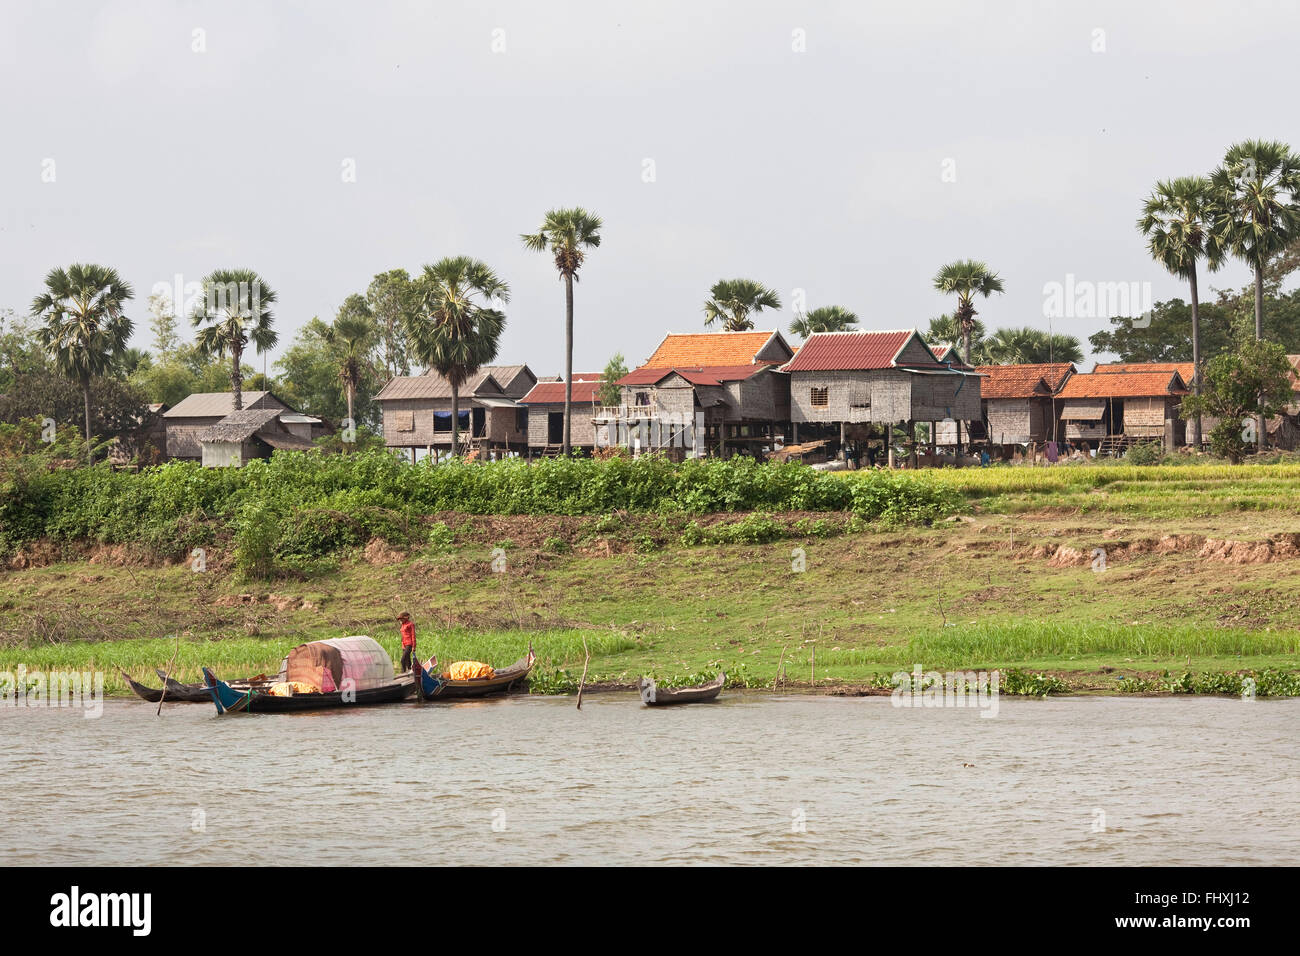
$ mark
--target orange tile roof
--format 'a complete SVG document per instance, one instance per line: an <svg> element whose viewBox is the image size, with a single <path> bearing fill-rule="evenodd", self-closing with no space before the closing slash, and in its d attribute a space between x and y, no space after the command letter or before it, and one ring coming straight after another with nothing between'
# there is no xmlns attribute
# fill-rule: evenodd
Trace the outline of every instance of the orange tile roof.
<svg viewBox="0 0 1300 956"><path fill-rule="evenodd" d="M641 367L654 368L729 366L754 363L756 355L775 334L775 330L761 331L702 333L668 333L655 352Z"/></svg>
<svg viewBox="0 0 1300 956"><path fill-rule="evenodd" d="M1169 372L1176 371L1185 382L1190 382L1194 376L1194 365L1190 362L1158 363L1131 363L1115 362L1113 363L1098 363L1094 369L1094 373L1109 374L1155 372Z"/></svg>
<svg viewBox="0 0 1300 956"><path fill-rule="evenodd" d="M1032 364L977 366L976 371L988 376L980 380L981 398L1028 398L1041 394L1049 394L1057 389L1068 374L1074 372L1073 363L1041 363Z"/></svg>
<svg viewBox="0 0 1300 956"><path fill-rule="evenodd" d="M1133 398L1185 394L1187 389L1180 375L1172 370L1167 372L1093 373L1076 374L1067 381L1057 396L1063 399L1078 398Z"/></svg>

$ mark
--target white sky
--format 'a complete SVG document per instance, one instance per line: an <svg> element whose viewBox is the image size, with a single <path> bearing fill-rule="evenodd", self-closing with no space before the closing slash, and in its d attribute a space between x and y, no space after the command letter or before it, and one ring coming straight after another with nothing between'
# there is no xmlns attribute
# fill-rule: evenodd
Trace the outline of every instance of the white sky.
<svg viewBox="0 0 1300 956"><path fill-rule="evenodd" d="M1187 293L1150 261L1133 222L1155 179L1210 171L1232 141L1254 136L1300 143L1294 110L1296 3L684 2L451 3L124 2L51 4L5 0L0 10L0 306L25 312L49 268L85 260L116 266L135 287L136 345L148 346L146 299L155 282L194 281L215 267L254 267L279 294L280 352L313 314L327 319L377 272L466 253L488 261L513 287L500 361L526 361L540 375L563 371L563 294L549 257L526 252L518 241L551 207L581 204L605 218L604 244L590 256L577 291L575 371L598 371L617 349L635 366L666 332L700 329L707 288L718 278L752 277L781 291L786 328L793 289L805 289L808 307L838 303L858 311L864 328L922 327L952 304L930 288L934 271L951 258L982 258L1003 275L1008 293L978 306L986 325L1043 325L1044 284L1054 281L1150 282L1156 300ZM1054 328L1085 338L1106 323L1090 317L1057 320ZM1248 272L1234 264L1209 280L1218 287L1245 285ZM355 160L356 182L342 182L344 160ZM195 29L204 31L206 52L193 52ZM804 30L806 52L794 51L794 30ZM955 163L956 182L942 179L946 159ZM643 182L644 160L653 160L655 181Z"/></svg>

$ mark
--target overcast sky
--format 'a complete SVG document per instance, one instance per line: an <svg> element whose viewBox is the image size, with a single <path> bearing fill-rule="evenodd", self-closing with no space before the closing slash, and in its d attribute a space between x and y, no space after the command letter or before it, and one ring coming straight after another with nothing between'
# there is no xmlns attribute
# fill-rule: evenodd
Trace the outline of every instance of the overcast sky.
<svg viewBox="0 0 1300 956"><path fill-rule="evenodd" d="M188 2L39 3L5 0L0 8L0 305L25 313L50 267L88 260L116 267L135 288L136 345L148 347L146 299L154 284L197 280L215 267L254 267L278 293L279 353L312 315L328 318L378 272L463 253L487 260L514 291L500 357L549 375L563 370L563 292L549 257L525 251L517 238L553 207L582 204L604 218L603 244L585 264L576 296L575 371L598 371L616 349L636 366L667 331L698 330L709 285L721 277L752 277L780 291L786 328L794 289L804 290L808 307L839 303L858 312L864 328L922 327L952 305L930 285L936 269L953 258L981 258L1002 274L1008 292L978 306L986 325L1044 325L1045 283L1150 282L1156 301L1187 292L1150 260L1133 222L1156 179L1210 171L1232 141L1255 136L1300 143L1295 111L1297 3L755 2L380 3ZM1101 317L1056 319L1054 327L1085 339L1105 322ZM1244 286L1248 272L1237 264L1209 279L1216 287Z"/></svg>

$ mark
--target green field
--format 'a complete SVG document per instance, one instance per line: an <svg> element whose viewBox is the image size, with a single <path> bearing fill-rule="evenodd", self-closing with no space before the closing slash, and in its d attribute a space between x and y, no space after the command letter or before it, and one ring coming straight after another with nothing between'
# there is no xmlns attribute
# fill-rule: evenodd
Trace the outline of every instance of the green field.
<svg viewBox="0 0 1300 956"><path fill-rule="evenodd" d="M931 474L961 491L965 513L926 529L864 525L845 513L780 513L767 519L776 530L759 542L693 544L699 529L748 520L744 515L471 516L444 513L426 518L447 529L430 547L356 549L310 576L255 583L239 579L229 555L216 548L202 574L123 546L86 547L76 559L7 571L0 579L0 668L126 668L143 677L175 657L180 674L194 678L202 662L232 676L273 670L288 647L307 639L366 632L397 652L396 611L410 610L419 628L421 653L508 664L532 642L541 661L535 690L570 690L584 663L583 639L592 653L589 683L630 685L641 673L676 679L724 667L741 684L770 687L781 663L789 685L842 688L875 682L897 670L1002 668L1054 675L1079 692L1112 692L1135 686L1156 689L1184 673L1297 671L1300 657L1300 465L1240 467L1204 465L1131 468L1099 465L942 470ZM505 571L490 568L496 547L505 552ZM1106 568L1094 570L1094 549L1106 549Z"/></svg>

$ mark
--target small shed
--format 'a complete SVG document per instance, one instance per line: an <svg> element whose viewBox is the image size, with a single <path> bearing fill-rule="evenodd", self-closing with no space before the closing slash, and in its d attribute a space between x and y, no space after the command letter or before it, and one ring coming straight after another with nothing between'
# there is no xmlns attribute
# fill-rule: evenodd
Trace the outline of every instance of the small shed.
<svg viewBox="0 0 1300 956"><path fill-rule="evenodd" d="M172 459L202 460L202 449L198 435L235 411L233 392L193 393L162 413L166 434L166 457ZM270 391L255 391L242 392L243 410L275 408L280 411L293 411Z"/></svg>
<svg viewBox="0 0 1300 956"><path fill-rule="evenodd" d="M310 450L313 446L311 439L302 437L280 422L280 410L275 408L243 409L230 414L197 434L201 449L201 460L204 467L241 466L254 459L270 457L275 450Z"/></svg>

